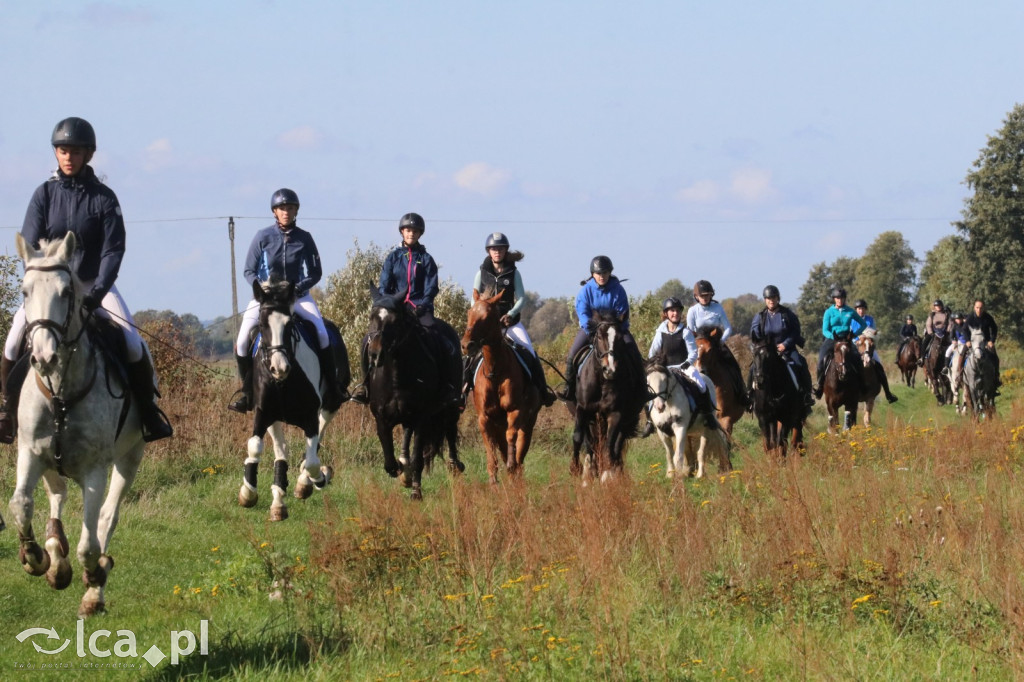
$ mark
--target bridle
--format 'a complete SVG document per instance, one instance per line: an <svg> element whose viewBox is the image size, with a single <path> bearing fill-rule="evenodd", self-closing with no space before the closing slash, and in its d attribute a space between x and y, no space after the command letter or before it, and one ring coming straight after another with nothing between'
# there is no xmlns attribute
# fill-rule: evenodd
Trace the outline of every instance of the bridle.
<svg viewBox="0 0 1024 682"><path fill-rule="evenodd" d="M393 349L402 345L415 330L413 324L407 324L402 321L398 313L388 310L389 314L395 314L395 320L386 322L381 320L379 329L368 331L366 344L369 368L372 369L378 366L380 357L393 354ZM387 345L384 344L384 333L387 327L401 327ZM376 339L380 339L380 351L375 353L369 350L371 346ZM374 312L388 309L375 307L371 313L371 320L380 318Z"/></svg>
<svg viewBox="0 0 1024 682"><path fill-rule="evenodd" d="M273 302L261 305L261 338L259 350L264 365L269 370L273 356L277 353L282 353L290 365L295 365L295 351L299 338L299 334L293 315L290 311L283 310L279 303ZM283 336L285 342L281 344L269 344L269 325L263 323L265 313L272 312L287 313L288 321L285 325ZM278 383L283 380L274 377L271 372L272 379Z"/></svg>
<svg viewBox="0 0 1024 682"><path fill-rule="evenodd" d="M29 322L25 329L25 338L31 340L33 332L37 329L42 328L51 332L55 337L58 345L63 345L72 321L73 314L76 309L76 298L72 287L72 295L63 322L59 323L49 318L42 318ZM64 272L72 279L72 273L70 267L65 264L51 264L49 265L26 265L24 269L26 273L35 271L40 272ZM84 331L84 323L72 343L76 343Z"/></svg>

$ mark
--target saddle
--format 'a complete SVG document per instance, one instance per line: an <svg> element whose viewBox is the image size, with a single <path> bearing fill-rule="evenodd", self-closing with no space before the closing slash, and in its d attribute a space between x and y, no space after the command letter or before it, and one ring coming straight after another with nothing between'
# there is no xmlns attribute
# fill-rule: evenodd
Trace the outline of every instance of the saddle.
<svg viewBox="0 0 1024 682"><path fill-rule="evenodd" d="M717 421L715 417L717 410L716 397L711 390L703 390L689 375L677 368L669 368L669 370L681 385L690 405L691 415L688 427L692 426L698 416L703 415Z"/></svg>

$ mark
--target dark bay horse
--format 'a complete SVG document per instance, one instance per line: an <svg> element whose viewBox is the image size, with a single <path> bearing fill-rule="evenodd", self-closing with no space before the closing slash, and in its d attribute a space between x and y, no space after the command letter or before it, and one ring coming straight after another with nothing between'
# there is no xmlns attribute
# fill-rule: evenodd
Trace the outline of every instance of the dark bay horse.
<svg viewBox="0 0 1024 682"><path fill-rule="evenodd" d="M806 413L803 394L783 356L779 353L775 345L765 340L755 342L751 368L753 409L761 430L765 452L776 452L784 457L787 453L787 447L789 439L794 450L803 452L803 427Z"/></svg>
<svg viewBox="0 0 1024 682"><path fill-rule="evenodd" d="M473 357L478 351L482 353L482 361L475 374L473 396L480 430L486 447L490 482L497 483L499 466L504 466L511 477L520 473L530 446L534 428L541 405L539 391L526 374L526 370L506 340L501 324L502 313L497 305L502 296L501 291L494 297L481 296L475 289L473 293L474 302L468 312L467 325L462 341L463 354Z"/></svg>
<svg viewBox="0 0 1024 682"><path fill-rule="evenodd" d="M259 304L259 344L253 366L254 417L252 435L248 441L243 482L238 495L239 505L252 508L258 501L258 466L264 450L264 438L269 434L275 456L270 521L280 521L289 517L284 499L288 485L287 474L289 466L284 426L291 425L302 429L306 442L303 466L294 491L295 497L306 500L315 489L323 489L333 477L333 468L322 465L318 454L320 442L327 427L342 403L326 404L323 399L329 381L339 382L344 389L349 383L347 351L334 324L324 320L336 341L332 349L340 377L322 376L313 330L310 342L300 333L299 325L305 323L294 313L295 289L292 282L273 280L253 283L254 298Z"/></svg>
<svg viewBox="0 0 1024 682"><path fill-rule="evenodd" d="M921 338L915 335L906 339L899 350L896 363L900 371L906 386L915 387L916 381L916 375L918 368L918 363L921 357Z"/></svg>
<svg viewBox="0 0 1024 682"><path fill-rule="evenodd" d="M404 293L392 296L382 294L371 284L372 307L369 322L367 352L369 367L367 382L370 409L375 419L377 434L383 450L385 471L411 489L412 499L422 499L421 480L425 462L441 451L447 441L449 472L463 472L464 466L457 456L459 405L442 403L446 390L456 392L461 384L462 370L458 336L448 324L437 318L431 328L422 325L414 313L404 302ZM395 458L393 429L400 425L404 429L400 459Z"/></svg>
<svg viewBox="0 0 1024 682"><path fill-rule="evenodd" d="M824 400L828 415L828 432L833 434L839 422L840 409L846 410L842 428L847 431L856 421L857 406L863 389L863 361L851 339L837 339L835 343L825 371Z"/></svg>
<svg viewBox="0 0 1024 682"><path fill-rule="evenodd" d="M952 390L948 375L943 370L945 366L945 354L951 342L951 337L948 332L941 336L935 335L931 341L924 359L924 367L928 385L940 406L953 402Z"/></svg>
<svg viewBox="0 0 1024 682"><path fill-rule="evenodd" d="M597 310L590 321L591 343L583 352L577 377L575 426L573 434L573 457L570 471L574 475L582 475L585 483L592 477L604 481L621 473L623 466L623 453L626 440L636 435L641 410L647 399L646 379L641 359L632 357L622 336L621 321L613 312ZM581 465L579 454L586 439L593 451Z"/></svg>
<svg viewBox="0 0 1024 682"><path fill-rule="evenodd" d="M716 326L703 326L697 330L695 337L698 353L698 364L702 372L712 380L716 388L719 421L726 432L731 437L734 424L744 415L745 407L738 386L743 383L742 378L737 379L734 375L735 369L726 355L729 351L723 347L721 340L722 329Z"/></svg>

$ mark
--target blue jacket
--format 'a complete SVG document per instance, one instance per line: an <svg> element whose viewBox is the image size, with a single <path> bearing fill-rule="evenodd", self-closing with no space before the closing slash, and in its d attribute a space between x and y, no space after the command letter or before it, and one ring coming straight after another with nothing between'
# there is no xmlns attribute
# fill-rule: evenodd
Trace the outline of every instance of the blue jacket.
<svg viewBox="0 0 1024 682"><path fill-rule="evenodd" d="M385 259L380 276L379 289L382 294L393 295L403 292L407 293L407 301L411 303L419 313L433 312L434 307L433 302L439 290L437 265L422 244L418 243L410 247L403 245L391 251Z"/></svg>
<svg viewBox="0 0 1024 682"><path fill-rule="evenodd" d="M856 320L852 320L851 323L850 328L855 337L860 335L858 334L866 328L872 328L877 329L873 316L864 314L863 319L864 324L862 325Z"/></svg>
<svg viewBox="0 0 1024 682"><path fill-rule="evenodd" d="M113 191L98 180L92 168L87 164L76 176L70 177L59 171L35 190L29 205L21 232L27 242L37 249L41 239L53 240L62 239L68 231L76 234L78 245L70 265L81 280L94 282L89 294L100 301L115 283L125 251L126 231L119 203Z"/></svg>
<svg viewBox="0 0 1024 682"><path fill-rule="evenodd" d="M261 230L254 236L245 263L244 276L251 286L256 281L266 281L272 277L295 284L297 298L306 295L322 278L322 266L316 245L310 233L294 225L286 233L275 224Z"/></svg>
<svg viewBox="0 0 1024 682"><path fill-rule="evenodd" d="M844 305L840 308L833 306L829 307L825 312L823 316L822 329L823 334L826 339L834 339L845 334L850 333L853 321L858 321L864 327L868 326L864 319L859 316L853 309L848 306Z"/></svg>
<svg viewBox="0 0 1024 682"><path fill-rule="evenodd" d="M576 296L575 306L581 329L587 330L589 322L594 312L600 310L611 310L623 319L619 326L622 331L629 331L629 315L630 309L628 297L618 278L612 275L604 287L599 287L595 279L591 278L587 280Z"/></svg>

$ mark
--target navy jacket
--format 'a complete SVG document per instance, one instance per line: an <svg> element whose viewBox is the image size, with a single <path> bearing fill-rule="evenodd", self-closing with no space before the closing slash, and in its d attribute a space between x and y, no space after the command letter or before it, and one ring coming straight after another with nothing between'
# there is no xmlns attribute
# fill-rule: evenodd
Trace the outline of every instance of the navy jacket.
<svg viewBox="0 0 1024 682"><path fill-rule="evenodd" d="M789 308L779 305L774 313L769 312L766 307L752 319L750 334L753 341L767 340L772 346L783 344L787 352L795 350L797 346L804 346L804 339L801 333L801 326L798 318Z"/></svg>
<svg viewBox="0 0 1024 682"><path fill-rule="evenodd" d="M384 261L379 283L379 289L382 294L393 295L403 292L407 292L407 300L414 305L418 313L433 312L433 302L439 290L437 267L433 259L422 244L418 243L410 247L403 245L391 251Z"/></svg>
<svg viewBox="0 0 1024 682"><path fill-rule="evenodd" d="M322 278L322 268L319 253L310 233L294 225L285 233L275 224L260 230L253 239L245 263L244 276L251 286L256 281L266 281L272 277L294 283L297 297L305 296Z"/></svg>
<svg viewBox="0 0 1024 682"><path fill-rule="evenodd" d="M35 190L29 205L21 232L27 242L37 249L41 239L52 240L62 239L68 231L76 234L78 245L71 264L73 270L81 280L95 282L88 294L100 301L115 283L125 251L125 227L119 203L113 191L99 180L90 166L86 165L76 176L70 177L59 171Z"/></svg>

